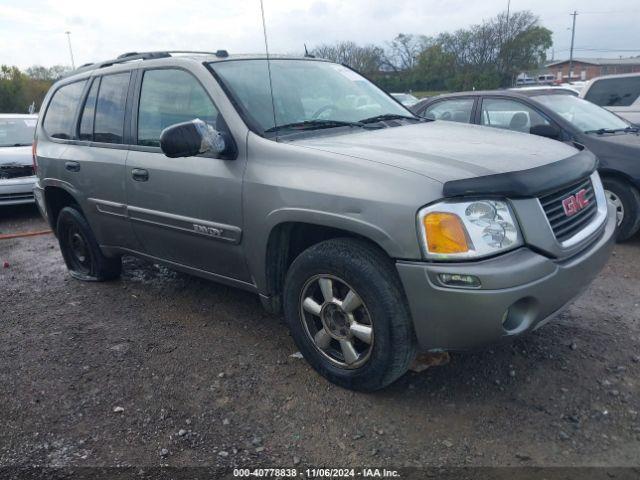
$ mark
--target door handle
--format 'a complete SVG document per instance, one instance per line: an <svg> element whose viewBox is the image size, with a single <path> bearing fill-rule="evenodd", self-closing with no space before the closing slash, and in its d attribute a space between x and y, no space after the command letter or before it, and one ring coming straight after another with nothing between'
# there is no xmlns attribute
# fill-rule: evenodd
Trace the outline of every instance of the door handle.
<svg viewBox="0 0 640 480"><path fill-rule="evenodd" d="M79 162L73 161L66 161L65 164L65 169L68 171L72 172L76 172L80 171L80 166Z"/></svg>
<svg viewBox="0 0 640 480"><path fill-rule="evenodd" d="M133 180L137 181L142 182L148 181L149 177L149 175L148 170L135 168L131 170L131 173Z"/></svg>

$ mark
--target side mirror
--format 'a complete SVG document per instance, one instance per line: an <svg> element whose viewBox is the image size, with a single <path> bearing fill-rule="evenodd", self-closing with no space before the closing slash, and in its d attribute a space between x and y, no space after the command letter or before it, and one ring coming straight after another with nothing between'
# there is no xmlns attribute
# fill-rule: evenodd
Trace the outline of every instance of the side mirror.
<svg viewBox="0 0 640 480"><path fill-rule="evenodd" d="M531 127L530 129L530 133L536 135L547 138L555 140L559 140L561 137L561 131L558 127L551 125L542 124L538 124Z"/></svg>
<svg viewBox="0 0 640 480"><path fill-rule="evenodd" d="M163 153L170 158L187 157L209 152L222 156L230 154L233 147L232 142L228 140L226 134L218 131L200 119L199 119L172 125L166 128L161 132L160 139L160 146Z"/></svg>

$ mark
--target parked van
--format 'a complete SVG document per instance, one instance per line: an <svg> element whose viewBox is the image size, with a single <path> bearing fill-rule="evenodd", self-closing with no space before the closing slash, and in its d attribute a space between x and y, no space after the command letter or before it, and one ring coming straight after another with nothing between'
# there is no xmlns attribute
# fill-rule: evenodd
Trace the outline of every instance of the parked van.
<svg viewBox="0 0 640 480"><path fill-rule="evenodd" d="M594 78L582 91L580 96L587 100L611 111L622 117L635 125L640 126L640 73L630 73L632 74L611 75Z"/></svg>

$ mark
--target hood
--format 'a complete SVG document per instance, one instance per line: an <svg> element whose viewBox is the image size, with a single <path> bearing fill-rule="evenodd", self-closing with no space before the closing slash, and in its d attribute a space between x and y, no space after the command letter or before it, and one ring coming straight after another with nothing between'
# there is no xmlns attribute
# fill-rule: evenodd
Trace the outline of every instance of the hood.
<svg viewBox="0 0 640 480"><path fill-rule="evenodd" d="M472 125L441 121L372 130L360 130L356 133L342 133L334 135L291 140L294 145L350 156L393 166L426 176L440 182L463 179L529 169L542 166L575 155L577 150L561 142L532 135Z"/></svg>
<svg viewBox="0 0 640 480"><path fill-rule="evenodd" d="M590 145L596 145L603 149L614 149L619 147L628 148L632 150L640 150L640 133L619 133L617 134L605 134L601 135L593 134L584 134L587 139L585 143L589 143L589 148L595 148Z"/></svg>
<svg viewBox="0 0 640 480"><path fill-rule="evenodd" d="M0 166L31 166L33 162L31 146L23 146L19 147L0 147Z"/></svg>

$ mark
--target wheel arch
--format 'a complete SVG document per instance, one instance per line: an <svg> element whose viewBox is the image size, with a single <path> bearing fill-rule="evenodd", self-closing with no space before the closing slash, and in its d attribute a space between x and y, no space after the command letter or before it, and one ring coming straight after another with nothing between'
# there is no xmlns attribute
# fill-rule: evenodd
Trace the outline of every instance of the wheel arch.
<svg viewBox="0 0 640 480"><path fill-rule="evenodd" d="M75 206L82 214L82 209L78 200L78 193L69 185L64 182L56 181L51 182L46 182L43 184L44 194L44 200L47 216L51 228L56 234L56 228L58 216L61 210L67 206Z"/></svg>
<svg viewBox="0 0 640 480"><path fill-rule="evenodd" d="M602 179L609 178L623 181L627 183L638 190L638 184L640 183L640 179L635 181L632 176L625 173L619 170L607 169L599 169L599 173Z"/></svg>
<svg viewBox="0 0 640 480"><path fill-rule="evenodd" d="M391 258L400 258L400 246L384 231L368 223L318 211L318 215L310 217L306 215L300 217L296 215L278 216L279 221L275 222L270 226L263 249L264 275L264 283L261 287L263 305L271 312L280 312L282 307L282 292L284 284L284 279L290 265L300 253L313 245L333 238L346 237L363 240L377 248Z"/></svg>

